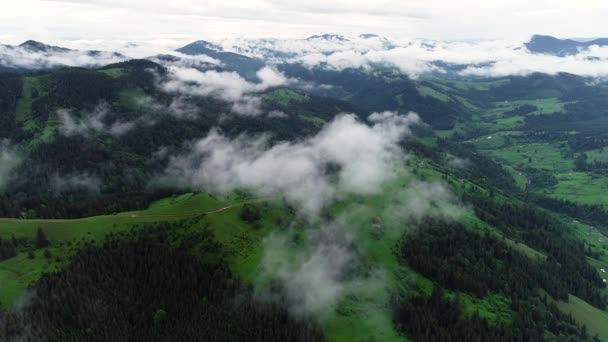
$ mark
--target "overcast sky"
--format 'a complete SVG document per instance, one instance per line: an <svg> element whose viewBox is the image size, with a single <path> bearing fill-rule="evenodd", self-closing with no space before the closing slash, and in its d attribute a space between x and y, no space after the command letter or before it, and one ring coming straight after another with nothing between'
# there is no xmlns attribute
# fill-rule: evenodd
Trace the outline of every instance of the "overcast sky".
<svg viewBox="0 0 608 342"><path fill-rule="evenodd" d="M0 13L0 42L15 44L27 39L34 39L52 43L70 40L121 40L137 42L156 42L169 45L201 39L215 39L239 37L262 37L299 38L320 33L335 33L349 35L364 33L375 33L393 38L423 38L447 40L480 39L524 39L536 32L564 37L591 37L608 36L608 1L604 0L423 0L244 0L222 1L200 0L16 0L5 2Z"/></svg>

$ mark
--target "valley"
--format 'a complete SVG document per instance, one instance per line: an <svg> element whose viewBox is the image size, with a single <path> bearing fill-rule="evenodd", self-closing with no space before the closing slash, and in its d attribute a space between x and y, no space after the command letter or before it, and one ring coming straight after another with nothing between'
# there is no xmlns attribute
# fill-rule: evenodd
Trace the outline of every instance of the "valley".
<svg viewBox="0 0 608 342"><path fill-rule="evenodd" d="M119 61L78 67L62 66L0 73L0 340L194 340L203 335L215 340L392 341L427 340L608 341L608 154L607 83L566 72L473 76L460 71L483 66L435 63L419 76L404 73L398 64L376 62L360 67L335 68L333 58L310 67L268 48L255 56L200 40L168 54L136 59L114 55ZM349 51L350 41L336 35L311 36L298 44L336 44ZM31 42L13 49L35 49L39 55L77 53ZM389 46L381 37L364 36L358 42L371 38Z"/></svg>

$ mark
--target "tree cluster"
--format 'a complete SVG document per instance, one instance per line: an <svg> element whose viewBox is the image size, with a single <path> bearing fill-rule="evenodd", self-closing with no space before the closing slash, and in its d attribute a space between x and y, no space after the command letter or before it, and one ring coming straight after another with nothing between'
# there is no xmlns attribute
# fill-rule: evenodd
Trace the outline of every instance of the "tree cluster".
<svg viewBox="0 0 608 342"><path fill-rule="evenodd" d="M21 308L0 314L0 341L173 341L323 341L323 336L319 326L309 318L295 319L291 316L285 303L255 299L252 290L235 279L221 259L220 247L204 227L194 231L187 230L184 223L147 225L128 233L113 235L100 246L88 245L76 254L65 269L45 275L33 285L30 302ZM199 249L209 252L209 258L192 253Z"/></svg>

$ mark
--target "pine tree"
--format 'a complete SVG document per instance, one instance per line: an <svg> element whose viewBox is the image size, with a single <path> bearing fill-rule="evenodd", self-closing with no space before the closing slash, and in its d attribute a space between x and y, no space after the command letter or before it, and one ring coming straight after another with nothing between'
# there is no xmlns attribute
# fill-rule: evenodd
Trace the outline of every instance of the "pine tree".
<svg viewBox="0 0 608 342"><path fill-rule="evenodd" d="M50 244L45 234L42 229L43 228L38 228L35 243L36 248L45 248L49 246Z"/></svg>

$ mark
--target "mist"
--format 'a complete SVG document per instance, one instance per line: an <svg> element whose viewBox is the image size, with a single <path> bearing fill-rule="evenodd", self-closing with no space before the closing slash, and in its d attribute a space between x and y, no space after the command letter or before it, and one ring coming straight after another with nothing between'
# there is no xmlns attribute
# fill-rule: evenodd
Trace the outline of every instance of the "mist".
<svg viewBox="0 0 608 342"><path fill-rule="evenodd" d="M443 184L437 181L426 182L413 180L402 189L386 195L388 203L380 213L366 203L352 204L340 216L325 220L318 220L306 224L299 220L297 215L289 225L274 231L263 240L264 253L256 284L258 291L264 294L268 289L265 281L269 278L278 279L292 315L322 317L335 310L346 296L356 297L360 307L365 307L365 314L370 317L376 315L381 319L391 320L390 315L383 309L390 299L387 283L390 276L384 265L370 261L366 240L382 238L397 243L407 230L416 229L418 223L427 216L447 221L456 220L468 210L452 192ZM374 217L381 217L385 220L373 226L370 221Z"/></svg>
<svg viewBox="0 0 608 342"><path fill-rule="evenodd" d="M90 193L100 193L102 182L97 176L87 173L74 173L76 174L63 175L55 174L51 177L50 186L52 192L56 195L68 192L80 191Z"/></svg>
<svg viewBox="0 0 608 342"><path fill-rule="evenodd" d="M395 40L373 35L369 37L346 37L338 39L226 39L218 42L225 50L265 59L271 64L278 63L297 63L311 69L322 68L340 71L347 69L373 70L379 65L392 67L402 73L415 77L428 73L445 73L449 71L435 64L439 62L466 67L457 73L464 77L498 77L512 75L526 75L537 72L552 74L566 72L589 77L605 77L608 73L608 47L592 46L587 49L582 49L575 55L562 57L531 52L524 45L524 41L514 40L448 41L419 39L405 39Z"/></svg>
<svg viewBox="0 0 608 342"><path fill-rule="evenodd" d="M114 63L123 62L129 58L110 52L101 52L97 51L93 52L88 51L49 49L45 51L36 51L19 46L12 46L0 45L0 65L10 68L19 69L28 69L33 70L46 69L64 66L85 67L97 67Z"/></svg>
<svg viewBox="0 0 608 342"><path fill-rule="evenodd" d="M280 195L307 214L318 215L325 204L348 194L372 194L379 190L380 185L395 174L397 166L406 158L398 146L400 139L411 133L410 126L421 122L417 114L400 115L394 112L373 113L368 120L371 125L367 125L352 114L339 115L316 135L297 142L283 142L269 147L269 136L252 137L243 135L233 139L227 137L217 130L212 130L207 137L187 144L184 152L170 157L169 165L157 181L190 188L197 188L218 193L226 193L242 187L263 196Z"/></svg>
<svg viewBox="0 0 608 342"><path fill-rule="evenodd" d="M6 140L0 140L0 191L2 191L8 182L12 179L13 175L13 170L21 163L21 159L18 154L15 148L11 145L10 141Z"/></svg>
<svg viewBox="0 0 608 342"><path fill-rule="evenodd" d="M246 80L236 72L210 70L202 71L193 68L170 66L168 78L159 82L159 88L167 93L192 96L210 96L229 104L230 112L240 115L253 116L262 114L261 99L250 94L262 92L269 88L288 85L290 80L281 73L269 67L265 67L257 71L256 75L260 82L252 83Z"/></svg>
<svg viewBox="0 0 608 342"><path fill-rule="evenodd" d="M105 102L101 102L92 111L82 113L80 117L77 117L72 110L64 109L57 110L57 114L60 122L59 132L65 136L69 136L80 135L87 136L93 133L108 134L114 136L120 136L127 133L136 127L136 122L132 121L116 121L112 123L106 123L108 117L111 113L111 106Z"/></svg>

